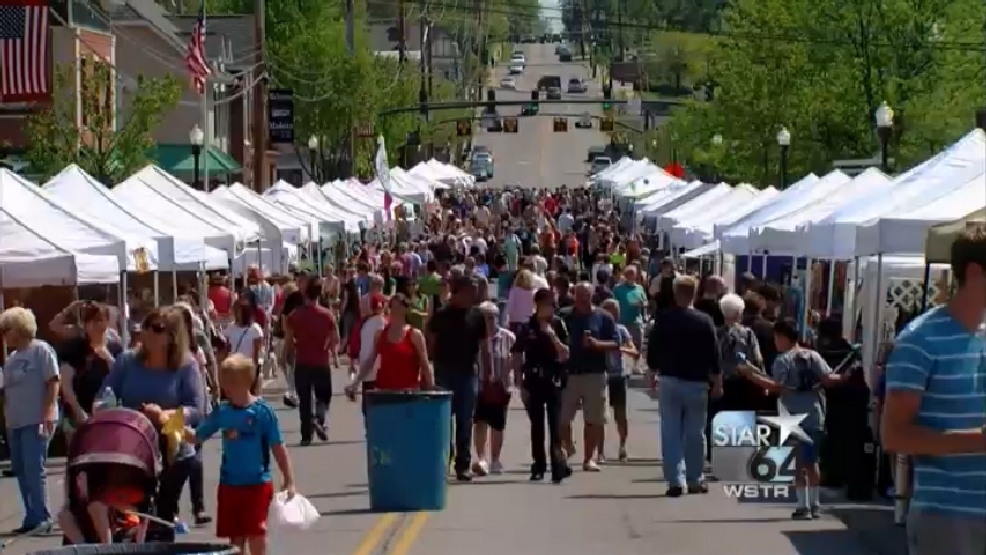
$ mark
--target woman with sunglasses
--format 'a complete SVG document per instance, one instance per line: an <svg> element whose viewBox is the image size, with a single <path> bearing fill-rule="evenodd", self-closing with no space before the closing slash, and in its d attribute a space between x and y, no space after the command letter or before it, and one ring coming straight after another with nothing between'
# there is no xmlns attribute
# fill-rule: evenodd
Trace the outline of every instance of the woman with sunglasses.
<svg viewBox="0 0 986 555"><path fill-rule="evenodd" d="M434 376L428 361L424 334L408 324L407 317L410 307L407 298L400 294L396 294L389 301L390 321L375 337L372 354L364 360L356 376L346 388L347 395L353 398L357 391L358 387L371 372L379 360L373 388L383 390L415 390L423 387L430 388L434 386Z"/></svg>
<svg viewBox="0 0 986 555"><path fill-rule="evenodd" d="M160 427L177 411L182 411L186 426L195 427L205 403L204 390L201 374L190 352L188 333L181 312L170 308L156 308L146 316L141 327L141 339L137 349L125 352L117 359L102 385L111 389L122 406L143 412L155 426ZM183 442L174 461L166 460L160 476L156 500L157 516L166 522L171 522L177 516L180 497L185 483L194 467L195 446ZM174 530L166 527L154 536L160 541L174 541Z"/></svg>

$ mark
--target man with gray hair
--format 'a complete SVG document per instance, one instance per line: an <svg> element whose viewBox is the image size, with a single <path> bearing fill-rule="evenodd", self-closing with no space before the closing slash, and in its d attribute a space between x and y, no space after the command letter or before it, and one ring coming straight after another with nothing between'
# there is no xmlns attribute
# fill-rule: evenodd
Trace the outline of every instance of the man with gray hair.
<svg viewBox="0 0 986 555"><path fill-rule="evenodd" d="M664 476L669 483L668 497L681 497L687 484L688 493L708 493L708 488L704 481L705 433L711 382L713 399L722 396L722 379L716 331L711 317L691 307L697 291L697 281L688 275L674 278L672 285L674 306L661 311L657 316L650 333L647 355L648 366L660 376L659 405Z"/></svg>

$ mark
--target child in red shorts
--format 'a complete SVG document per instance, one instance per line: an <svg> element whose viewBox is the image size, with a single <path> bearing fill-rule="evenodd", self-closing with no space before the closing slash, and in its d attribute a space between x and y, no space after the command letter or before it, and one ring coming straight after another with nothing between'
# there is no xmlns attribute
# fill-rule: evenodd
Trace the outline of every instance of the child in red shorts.
<svg viewBox="0 0 986 555"><path fill-rule="evenodd" d="M293 474L287 451L283 444L275 411L271 406L251 393L251 387L256 377L256 368L251 360L237 353L225 359L220 369L219 380L226 399L201 422L197 430L186 429L186 441L202 443L218 432L222 437L222 458L218 491L217 536L228 539L244 553L255 555L266 555L267 515L274 492L271 481L270 460L272 454L282 475L284 489L290 499L294 495Z"/></svg>

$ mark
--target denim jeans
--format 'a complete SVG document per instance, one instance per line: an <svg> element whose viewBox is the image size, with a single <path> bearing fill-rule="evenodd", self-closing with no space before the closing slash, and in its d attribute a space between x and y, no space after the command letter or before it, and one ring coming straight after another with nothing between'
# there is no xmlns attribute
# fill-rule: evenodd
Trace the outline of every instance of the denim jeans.
<svg viewBox="0 0 986 555"><path fill-rule="evenodd" d="M333 392L331 369L328 365L324 366L313 366L296 364L294 378L298 396L298 407L301 423L301 441L312 441L313 421L325 426L327 413ZM313 408L313 398L315 402Z"/></svg>
<svg viewBox="0 0 986 555"><path fill-rule="evenodd" d="M478 392L478 377L472 374L450 373L436 378L439 386L452 392L453 437L454 467L456 472L464 472L469 470L471 462L473 419Z"/></svg>
<svg viewBox="0 0 986 555"><path fill-rule="evenodd" d="M705 430L708 407L709 384L707 382L687 381L672 377L662 376L660 380L659 397L659 407L664 475L670 486L698 485L702 482L705 458Z"/></svg>
<svg viewBox="0 0 986 555"><path fill-rule="evenodd" d="M41 433L39 424L6 430L10 450L11 470L15 473L23 503L25 514L22 526L33 528L52 519L47 506L46 473L46 464L50 437Z"/></svg>

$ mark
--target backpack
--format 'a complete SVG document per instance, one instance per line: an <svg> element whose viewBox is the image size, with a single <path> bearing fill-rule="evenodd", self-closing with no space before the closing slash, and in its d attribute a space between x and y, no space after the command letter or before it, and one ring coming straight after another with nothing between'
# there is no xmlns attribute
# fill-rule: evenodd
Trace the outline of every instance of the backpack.
<svg viewBox="0 0 986 555"><path fill-rule="evenodd" d="M750 363L754 364L755 360L759 358L759 354L755 348L757 344L755 335L751 329L745 326L723 326L718 328L716 333L718 349L722 370L734 370L739 365L738 356L741 352Z"/></svg>

